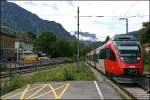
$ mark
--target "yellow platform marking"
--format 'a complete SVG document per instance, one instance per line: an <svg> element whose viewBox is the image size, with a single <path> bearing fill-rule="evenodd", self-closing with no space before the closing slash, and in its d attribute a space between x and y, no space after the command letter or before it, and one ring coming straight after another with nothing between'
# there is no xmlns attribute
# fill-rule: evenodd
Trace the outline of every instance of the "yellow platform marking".
<svg viewBox="0 0 150 100"><path fill-rule="evenodd" d="M55 89L51 86L53 85L49 84L48 85L51 89L55 99L61 99L61 98L70 85L69 83L67 84L66 85L66 86L60 94L61 95L57 95Z"/></svg>
<svg viewBox="0 0 150 100"><path fill-rule="evenodd" d="M5 97L13 92L15 91L13 91L9 93L3 96L2 95L2 99L8 99L18 95L22 93L23 92L20 92L11 96L7 97ZM29 89L28 92L37 88L40 88L38 87L34 87L36 88Z"/></svg>
<svg viewBox="0 0 150 100"><path fill-rule="evenodd" d="M68 84L65 84L54 89L53 86L51 84L46 84L44 85L30 96L29 96L30 97L24 98L25 95L27 91L28 90L28 93L29 91L33 90L39 87L37 87L32 89L29 89L30 88L30 85L27 86L27 88L23 92L17 93L17 94L10 96L6 98L5 99L7 99L15 96L21 94L20 99L33 99L33 98L37 98L48 93L51 93L52 91L53 94L55 99L61 99L61 98L64 94L66 90L69 88L70 85L69 83ZM35 97L32 97L34 96L42 90L43 90L46 86L49 86L51 90L51 91L45 93ZM57 90L65 86L65 88L63 89L63 91L60 93L60 95L57 95L55 90ZM28 89L29 89L29 90ZM21 93L22 93L22 94ZM6 95L5 96L6 96ZM3 99L4 99L4 98Z"/></svg>
<svg viewBox="0 0 150 100"><path fill-rule="evenodd" d="M32 98L33 99L38 98L42 96L52 92L53 91L49 91L47 92L46 92L42 94ZM60 86L54 89L57 90L65 86L67 84Z"/></svg>
<svg viewBox="0 0 150 100"><path fill-rule="evenodd" d="M45 85L35 92L30 96L27 98L25 99L32 99L32 97L38 93L48 85L46 83Z"/></svg>
<svg viewBox="0 0 150 100"><path fill-rule="evenodd" d="M63 91L62 91L58 97L59 98L61 99L67 89L69 88L70 84L67 84Z"/></svg>
<svg viewBox="0 0 150 100"><path fill-rule="evenodd" d="M30 87L30 84L28 84L27 87L22 94L21 93L20 100L22 100L23 99L27 91Z"/></svg>

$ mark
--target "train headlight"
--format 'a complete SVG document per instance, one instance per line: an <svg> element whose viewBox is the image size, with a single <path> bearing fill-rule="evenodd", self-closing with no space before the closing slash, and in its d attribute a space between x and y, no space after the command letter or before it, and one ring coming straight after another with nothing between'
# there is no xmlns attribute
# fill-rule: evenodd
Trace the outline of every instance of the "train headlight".
<svg viewBox="0 0 150 100"><path fill-rule="evenodd" d="M122 58L121 56L121 60L124 60L123 56Z"/></svg>
<svg viewBox="0 0 150 100"><path fill-rule="evenodd" d="M136 58L139 60L140 60L140 57Z"/></svg>

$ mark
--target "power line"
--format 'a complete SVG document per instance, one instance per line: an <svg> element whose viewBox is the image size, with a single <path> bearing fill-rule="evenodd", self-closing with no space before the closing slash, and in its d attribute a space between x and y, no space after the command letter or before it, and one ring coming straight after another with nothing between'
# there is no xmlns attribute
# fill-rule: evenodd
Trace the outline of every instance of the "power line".
<svg viewBox="0 0 150 100"><path fill-rule="evenodd" d="M124 17L135 5L139 2L137 1L132 5L131 6L126 12L125 11ZM120 22L118 19L114 24L115 25L119 23L117 22ZM114 27L113 24L112 27ZM120 15L120 17L121 17L121 16Z"/></svg>
<svg viewBox="0 0 150 100"><path fill-rule="evenodd" d="M127 15L130 10L131 12L131 9L139 2L137 1L132 5L131 6L125 13L124 16L126 16L126 13Z"/></svg>

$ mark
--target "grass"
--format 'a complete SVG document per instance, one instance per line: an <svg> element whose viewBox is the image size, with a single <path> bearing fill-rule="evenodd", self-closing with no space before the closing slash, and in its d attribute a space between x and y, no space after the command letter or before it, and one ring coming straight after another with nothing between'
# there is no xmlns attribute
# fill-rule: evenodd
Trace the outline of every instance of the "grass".
<svg viewBox="0 0 150 100"><path fill-rule="evenodd" d="M76 80L94 80L96 79L94 75L90 70L91 69L84 64L85 63L80 63L80 67L78 68L77 68L75 63L71 64L66 64L62 66L56 68L41 72L37 73L33 75L31 81L30 81L31 83L38 82L42 82L57 81L61 81Z"/></svg>
<svg viewBox="0 0 150 100"><path fill-rule="evenodd" d="M27 83L27 81L21 78L19 74L12 74L14 75L10 76L10 80L5 82L2 84L1 84L0 88L0 92L1 94L5 94L6 93L14 90L21 87Z"/></svg>
<svg viewBox="0 0 150 100"><path fill-rule="evenodd" d="M58 67L54 68L44 71L33 74L31 78L29 79L24 79L17 74L13 74L10 78L11 79L3 84L1 84L1 86L0 90L2 94L4 94L8 92L12 91L23 86L27 84L30 84L38 82L43 82L58 81L62 81L79 80L96 80L96 76L95 78L93 71L92 73L90 69L88 66L86 66L82 61L79 68L77 68L75 63L73 63L61 65Z"/></svg>

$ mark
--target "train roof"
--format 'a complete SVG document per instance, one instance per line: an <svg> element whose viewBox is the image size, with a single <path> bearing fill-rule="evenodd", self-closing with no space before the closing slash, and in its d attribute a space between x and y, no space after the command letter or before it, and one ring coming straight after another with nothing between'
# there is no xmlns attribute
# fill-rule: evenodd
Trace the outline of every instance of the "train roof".
<svg viewBox="0 0 150 100"><path fill-rule="evenodd" d="M131 35L123 34L118 34L116 35L112 38L110 39L105 43L101 46L96 48L96 49L91 50L91 51L89 52L93 54L95 50L97 54L99 51L99 49L102 49L108 46L108 45L123 46L133 46L140 45L140 43L136 38Z"/></svg>
<svg viewBox="0 0 150 100"><path fill-rule="evenodd" d="M115 35L112 39L114 41L138 41L136 38L131 35L123 34L119 34Z"/></svg>
<svg viewBox="0 0 150 100"><path fill-rule="evenodd" d="M123 34L119 34L115 35L112 39L112 42L113 40L116 45L121 45L119 46L124 45L132 46L135 45L139 45L140 43L136 38L131 35Z"/></svg>

